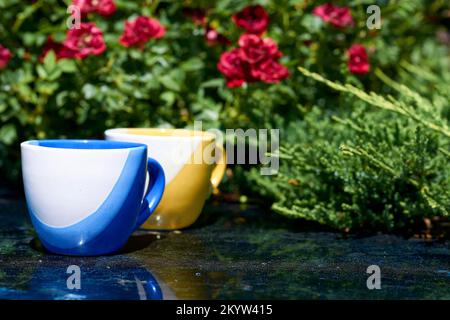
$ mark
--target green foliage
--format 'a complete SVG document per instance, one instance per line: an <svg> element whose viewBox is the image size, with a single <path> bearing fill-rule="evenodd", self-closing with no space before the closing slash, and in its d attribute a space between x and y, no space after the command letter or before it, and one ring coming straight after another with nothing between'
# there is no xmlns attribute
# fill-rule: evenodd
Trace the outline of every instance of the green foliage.
<svg viewBox="0 0 450 320"><path fill-rule="evenodd" d="M445 115L449 107L448 92L442 92L441 99L433 92L434 101L420 95L416 91L397 83L378 70L376 74L400 93L399 98L386 97L373 93L367 93L353 86L330 81L317 74L300 67L301 73L339 91L351 96L349 101L352 107L331 115L318 107L307 113L303 121L292 124L287 131L291 142L284 145L280 150L279 155L282 166L279 175L274 179L261 178L255 171L249 177L274 200L273 209L286 216L311 220L342 230L378 230L391 231L411 227L426 217L439 216L448 216L450 207L450 140L448 119ZM441 79L435 85L449 88L450 82Z"/></svg>
<svg viewBox="0 0 450 320"><path fill-rule="evenodd" d="M382 0L336 1L332 3L350 7L355 26L339 30L311 14L313 8L328 1L259 0L182 1L116 0L117 12L107 18L91 13L84 20L95 22L104 34L107 50L101 56L91 56L83 60L57 59L52 51L41 61L44 44L50 35L59 43L65 38L68 0L0 0L0 44L10 49L14 55L6 68L0 70L0 169L1 183L7 181L19 184L20 160L19 142L35 138L102 138L104 129L115 127L190 127L195 120L202 120L205 128L279 128L282 134L281 173L277 178L260 177L255 170L246 175L248 167L234 166L234 184L224 188L243 188L256 183L257 195L275 200L274 209L283 214L315 220L339 229L364 227L381 230L400 228L426 216L447 214L449 206L448 146L450 107L448 44L437 42L436 32L449 32L445 27L448 2L443 0L386 1ZM223 45L209 45L204 38L205 28L195 24L183 14L183 7L207 9L209 25L231 40L233 47L243 32L229 18L247 4L262 4L270 15L270 24L264 36L273 38L283 55L279 61L290 69L290 77L277 84L252 83L236 89L227 88L217 66L221 54L230 48ZM138 15L147 15L158 19L168 29L164 38L150 41L143 49L125 48L118 43L125 21ZM346 51L354 42L366 46L372 71L358 76L348 72ZM381 7L382 25L381 30L368 30L366 8L374 3Z"/></svg>
<svg viewBox="0 0 450 320"><path fill-rule="evenodd" d="M195 120L203 120L205 129L210 127L227 128L284 127L293 119L301 117L298 106L302 104L338 107L335 94L325 93L310 80L295 72L296 66L301 65L332 78L377 90L381 83L372 73L358 79L347 71L345 50L353 43L361 42L374 52L371 56L371 65L383 67L390 76L396 74L397 62L402 59L409 59L411 51L437 28L428 22L428 17L441 17L446 2L435 0L431 6L429 0L399 1L376 1L382 8L384 25L381 30L368 30L365 25L367 15L364 9L374 1L341 2L351 8L356 26L343 30L334 28L310 13L319 4L308 1L238 1L234 0L208 1L136 1L116 0L117 12L108 19L92 13L84 20L95 22L103 32L108 50L100 56L92 56L80 61L72 60L56 61L53 54L49 54L43 62L38 61L47 37L52 35L57 42L65 39L68 0L39 0L32 2L16 0L0 0L0 43L11 49L14 55L7 68L0 71L0 173L11 181L19 181L19 156L18 143L27 139L67 137L78 138L101 138L103 130L110 127L143 126L189 127ZM230 16L249 4L261 3L270 14L270 24L266 34L277 42L283 54L282 63L291 69L291 77L279 84L251 84L243 88L228 89L216 67L220 54L228 49L220 45L210 46L204 40L204 28L196 25L182 13L183 7L208 8L208 23L235 43L243 31L234 25ZM125 20L138 15L154 16L168 29L164 38L150 41L143 50L123 48L118 42Z"/></svg>

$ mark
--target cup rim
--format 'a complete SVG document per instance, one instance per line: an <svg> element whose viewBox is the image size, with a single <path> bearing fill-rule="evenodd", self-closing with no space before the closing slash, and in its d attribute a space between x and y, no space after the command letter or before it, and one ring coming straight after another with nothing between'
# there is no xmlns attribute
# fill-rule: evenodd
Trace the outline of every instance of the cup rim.
<svg viewBox="0 0 450 320"><path fill-rule="evenodd" d="M36 139L22 142L21 147L41 149L68 150L86 151L93 150L97 151L120 150L126 150L140 148L147 149L147 146L144 144L132 142L116 141L93 139Z"/></svg>
<svg viewBox="0 0 450 320"><path fill-rule="evenodd" d="M104 132L105 136L116 137L127 137L131 136L144 137L147 139L170 139L174 140L185 139L199 138L203 140L208 140L212 141L216 139L216 135L210 132L204 131L194 130L179 128L112 128L114 129L109 129ZM138 133L138 132L147 131L149 134Z"/></svg>

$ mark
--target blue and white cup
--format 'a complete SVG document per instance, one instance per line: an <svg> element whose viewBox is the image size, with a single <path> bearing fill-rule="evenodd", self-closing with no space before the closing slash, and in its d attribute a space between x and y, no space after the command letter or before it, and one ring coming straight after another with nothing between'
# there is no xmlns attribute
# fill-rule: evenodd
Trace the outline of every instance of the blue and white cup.
<svg viewBox="0 0 450 320"><path fill-rule="evenodd" d="M21 143L23 178L26 200L33 225L44 247L51 252L60 254L89 256L113 253L121 249L127 241L130 235L147 219L157 206L164 192L165 179L163 170L157 161L147 157L147 145L135 143L97 140L34 140Z"/></svg>

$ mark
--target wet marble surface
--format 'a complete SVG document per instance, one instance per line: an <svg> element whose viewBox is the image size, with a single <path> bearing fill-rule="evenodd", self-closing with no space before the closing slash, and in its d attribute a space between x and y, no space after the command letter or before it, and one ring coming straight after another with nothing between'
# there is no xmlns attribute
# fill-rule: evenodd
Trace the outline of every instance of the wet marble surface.
<svg viewBox="0 0 450 320"><path fill-rule="evenodd" d="M7 299L450 299L450 243L407 239L391 235L381 235L366 237L346 237L332 232L311 230L296 222L279 217L256 206L243 207L239 204L209 203L199 221L189 229L171 232L138 231L119 254L101 257L68 257L52 255L42 251L31 227L23 199L0 199L0 299ZM375 264L381 267L381 290L367 290L367 266ZM66 272L70 265L80 266L81 275L81 289L67 289L67 281L71 274Z"/></svg>

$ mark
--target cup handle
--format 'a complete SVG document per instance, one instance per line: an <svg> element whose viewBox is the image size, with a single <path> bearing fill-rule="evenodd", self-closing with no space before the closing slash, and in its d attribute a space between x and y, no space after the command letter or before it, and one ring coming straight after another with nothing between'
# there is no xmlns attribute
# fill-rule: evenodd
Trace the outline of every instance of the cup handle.
<svg viewBox="0 0 450 320"><path fill-rule="evenodd" d="M151 158L148 158L147 167L149 178L149 182L146 193L134 230L138 229L148 218L153 212L155 210L161 199L164 191L165 185L165 177L164 172L160 164L155 160Z"/></svg>
<svg viewBox="0 0 450 320"><path fill-rule="evenodd" d="M225 173L226 169L226 153L224 149L221 145L217 144L216 149L219 153L220 160L216 163L215 167L212 172L210 181L213 188L213 193L216 194L219 192L218 187ZM217 155L216 158L217 160Z"/></svg>

